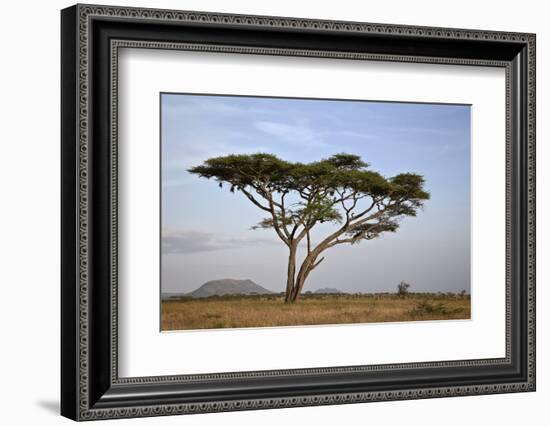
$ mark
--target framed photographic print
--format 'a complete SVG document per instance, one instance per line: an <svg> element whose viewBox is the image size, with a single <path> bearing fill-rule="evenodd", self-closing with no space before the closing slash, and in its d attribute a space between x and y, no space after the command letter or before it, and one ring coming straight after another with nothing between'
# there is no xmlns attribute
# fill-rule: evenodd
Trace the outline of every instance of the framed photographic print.
<svg viewBox="0 0 550 426"><path fill-rule="evenodd" d="M62 360L61 414L75 420L84 420L530 391L535 391L535 40L533 34L84 5L62 10Z"/></svg>

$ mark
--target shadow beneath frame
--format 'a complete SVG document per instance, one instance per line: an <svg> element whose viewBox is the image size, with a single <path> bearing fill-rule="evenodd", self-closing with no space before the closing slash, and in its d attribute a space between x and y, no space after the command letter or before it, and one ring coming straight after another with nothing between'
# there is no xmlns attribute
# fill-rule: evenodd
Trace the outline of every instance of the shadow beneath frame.
<svg viewBox="0 0 550 426"><path fill-rule="evenodd" d="M59 401L55 400L50 400L46 401L37 401L36 404L38 406L51 414L58 415L60 414L60 408Z"/></svg>

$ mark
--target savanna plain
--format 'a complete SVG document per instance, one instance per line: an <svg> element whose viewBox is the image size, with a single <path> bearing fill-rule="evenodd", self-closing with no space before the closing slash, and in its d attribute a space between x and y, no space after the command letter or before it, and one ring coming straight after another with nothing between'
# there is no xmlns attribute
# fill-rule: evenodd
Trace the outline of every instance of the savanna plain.
<svg viewBox="0 0 550 426"><path fill-rule="evenodd" d="M198 299L186 297L175 298L162 301L161 329L165 331L176 330L290 326L301 325L315 325L394 322L436 320L457 320L470 318L470 296L466 294L444 293L413 293L403 296L392 293L374 294L305 294L297 303L284 303L284 295L236 295L216 296Z"/></svg>

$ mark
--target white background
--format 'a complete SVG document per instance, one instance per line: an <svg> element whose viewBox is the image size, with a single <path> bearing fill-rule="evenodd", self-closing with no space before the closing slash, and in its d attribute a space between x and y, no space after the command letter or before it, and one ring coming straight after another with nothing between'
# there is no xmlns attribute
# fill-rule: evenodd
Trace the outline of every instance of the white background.
<svg viewBox="0 0 550 426"><path fill-rule="evenodd" d="M2 6L3 23L0 28L3 52L0 83L0 104L2 108L2 123L0 127L0 178L2 207L0 211L0 245L1 273L0 322L3 336L0 367L1 418L3 424L69 424L68 420L58 417L59 368L59 10L70 2L52 0L48 2L11 2ZM550 393L549 343L550 339L550 293L547 286L550 275L549 257L550 229L543 219L550 215L550 203L547 196L550 183L549 161L550 152L547 144L549 125L544 122L550 111L547 77L550 73L550 36L544 2L534 0L516 1L463 1L443 4L437 1L354 2L343 0L333 2L282 0L258 2L240 0L152 1L103 1L108 4L125 3L129 5L335 19L532 32L537 32L538 118L538 226L537 230L538 258L538 389L536 393L320 407L163 418L108 421L101 424L118 424L257 425L303 424L330 425L337 423L355 424L466 425L489 421L497 425L543 424L547 422Z"/></svg>
<svg viewBox="0 0 550 426"><path fill-rule="evenodd" d="M505 357L505 74L502 68L331 60L314 58L229 55L216 53L123 49L119 55L119 183L121 196L119 214L119 374L124 377L317 367ZM153 200L159 200L159 92L203 93L381 100L472 104L472 275L472 320L270 328L159 333L159 230L159 208ZM215 348L227 348L222 357ZM488 252L492 252L491 258L479 258Z"/></svg>

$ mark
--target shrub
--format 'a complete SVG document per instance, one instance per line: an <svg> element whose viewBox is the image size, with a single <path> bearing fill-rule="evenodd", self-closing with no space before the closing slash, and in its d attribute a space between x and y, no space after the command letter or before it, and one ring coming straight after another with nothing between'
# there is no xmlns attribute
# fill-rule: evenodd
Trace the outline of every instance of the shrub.
<svg viewBox="0 0 550 426"><path fill-rule="evenodd" d="M425 300L416 305L413 309L409 311L409 314L413 316L434 315L443 315L445 316L455 314L463 311L463 308L459 308L451 309L446 306L442 303L431 304Z"/></svg>
<svg viewBox="0 0 550 426"><path fill-rule="evenodd" d="M409 284L404 281L402 281L398 284L397 289L397 293L400 297L404 297L408 295L409 293L410 284Z"/></svg>

